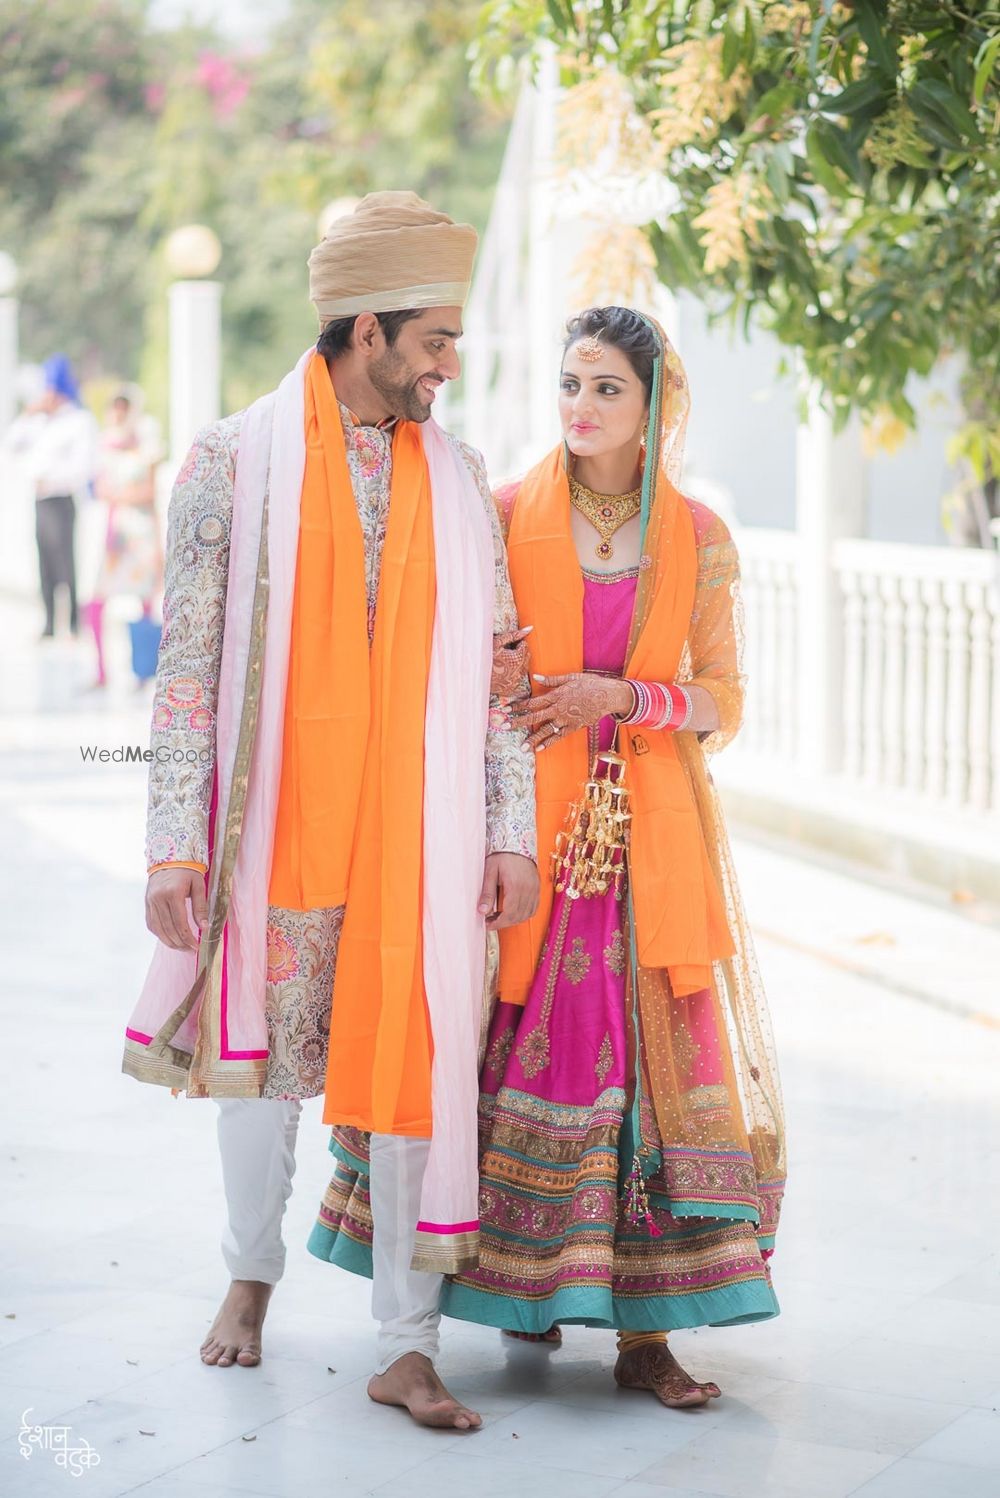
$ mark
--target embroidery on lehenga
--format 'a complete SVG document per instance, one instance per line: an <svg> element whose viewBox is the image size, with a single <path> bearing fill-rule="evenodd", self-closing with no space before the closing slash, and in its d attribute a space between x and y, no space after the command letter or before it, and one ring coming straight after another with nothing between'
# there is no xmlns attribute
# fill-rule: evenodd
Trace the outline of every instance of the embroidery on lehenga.
<svg viewBox="0 0 1000 1498"><path fill-rule="evenodd" d="M602 1087L613 1064L614 1057L610 1034L606 1032L600 1047L594 1069L595 1074Z"/></svg>
<svg viewBox="0 0 1000 1498"><path fill-rule="evenodd" d="M517 1049L517 1057L526 1078L532 1079L549 1064L550 1056L549 1037L544 1024L538 1024L525 1038Z"/></svg>
<svg viewBox="0 0 1000 1498"><path fill-rule="evenodd" d="M491 1044L487 1053L486 1065L489 1070L496 1075L502 1077L512 1050L515 1038L515 1032L512 1026L496 1037Z"/></svg>
<svg viewBox="0 0 1000 1498"><path fill-rule="evenodd" d="M627 951L623 931L619 928L615 932L611 941L603 950L604 960L609 971L616 977L620 977L624 975L627 965Z"/></svg>
<svg viewBox="0 0 1000 1498"><path fill-rule="evenodd" d="M584 980L590 971L591 963L591 958L586 949L586 940L582 937L576 937L573 941L570 953L565 958L562 965L563 974L570 983L577 986Z"/></svg>

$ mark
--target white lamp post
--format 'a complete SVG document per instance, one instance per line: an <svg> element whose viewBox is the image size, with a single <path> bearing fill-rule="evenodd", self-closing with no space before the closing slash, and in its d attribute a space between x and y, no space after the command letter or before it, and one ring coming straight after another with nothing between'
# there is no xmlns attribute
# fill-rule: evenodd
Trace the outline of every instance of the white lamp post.
<svg viewBox="0 0 1000 1498"><path fill-rule="evenodd" d="M221 260L221 247L215 232L203 225L188 225L175 230L166 241L165 252L167 267L176 278L169 288L170 441L171 459L178 465L199 428L218 419L221 412L221 283L209 279Z"/></svg>
<svg viewBox="0 0 1000 1498"><path fill-rule="evenodd" d="M834 546L839 539L863 535L865 514L865 471L858 420L854 418L843 432L835 435L832 419L820 406L818 390L809 394L808 419L798 429L796 451L796 523L799 539L798 678L798 730L800 766L805 772L822 777L839 769L843 729L842 599L834 566Z"/></svg>
<svg viewBox="0 0 1000 1498"><path fill-rule="evenodd" d="M18 364L18 301L15 294L18 275L16 263L10 254L0 250L0 434L4 431L14 416L16 407L16 380Z"/></svg>

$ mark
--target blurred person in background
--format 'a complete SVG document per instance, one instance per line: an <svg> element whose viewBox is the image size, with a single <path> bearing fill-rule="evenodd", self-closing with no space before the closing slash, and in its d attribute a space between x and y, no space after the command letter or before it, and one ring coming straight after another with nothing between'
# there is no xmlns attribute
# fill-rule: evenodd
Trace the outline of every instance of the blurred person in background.
<svg viewBox="0 0 1000 1498"><path fill-rule="evenodd" d="M11 424L3 439L4 448L13 455L35 491L36 533L41 591L45 614L42 639L55 636L56 588L65 587L68 594L68 623L71 634L78 632L78 615L75 548L76 498L88 491L94 478L97 426L92 414L81 406L79 389L67 356L56 353L43 364L44 391Z"/></svg>
<svg viewBox="0 0 1000 1498"><path fill-rule="evenodd" d="M83 607L82 613L93 634L97 659L97 674L94 687L103 688L107 682L104 637L105 606L109 597L127 595L138 598L152 649L137 648L136 632L133 628L133 666L140 684L154 675L159 630L152 620L153 605L162 585L163 559L155 503L157 466L162 457L162 441L158 421L143 411L144 399L140 388L132 384L119 390L109 404L106 421L99 437L95 487L97 500L108 508L104 545L92 597Z"/></svg>

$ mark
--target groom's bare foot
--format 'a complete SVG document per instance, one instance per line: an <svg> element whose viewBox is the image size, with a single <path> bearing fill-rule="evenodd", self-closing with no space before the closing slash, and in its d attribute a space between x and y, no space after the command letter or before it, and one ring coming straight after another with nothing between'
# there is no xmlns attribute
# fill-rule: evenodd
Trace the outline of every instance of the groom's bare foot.
<svg viewBox="0 0 1000 1498"><path fill-rule="evenodd" d="M207 1365L226 1367L237 1364L246 1368L260 1364L262 1352L261 1341L262 1328L273 1286L267 1283L234 1279L200 1351L202 1361Z"/></svg>
<svg viewBox="0 0 1000 1498"><path fill-rule="evenodd" d="M373 1376L368 1385L368 1396L375 1402L406 1408L416 1422L425 1426L474 1431L482 1426L481 1417L452 1398L428 1358L421 1354L411 1353L400 1358L383 1374Z"/></svg>

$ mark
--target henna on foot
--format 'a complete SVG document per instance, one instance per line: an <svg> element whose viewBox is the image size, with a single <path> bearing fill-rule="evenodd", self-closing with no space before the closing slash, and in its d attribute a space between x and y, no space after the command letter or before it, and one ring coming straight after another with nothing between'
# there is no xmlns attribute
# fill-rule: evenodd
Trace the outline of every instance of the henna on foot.
<svg viewBox="0 0 1000 1498"><path fill-rule="evenodd" d="M615 1382L622 1388L651 1391L668 1408L694 1408L706 1404L712 1399L720 1397L721 1391L714 1382L699 1383L681 1367L665 1342L645 1345L620 1353L614 1371Z"/></svg>

